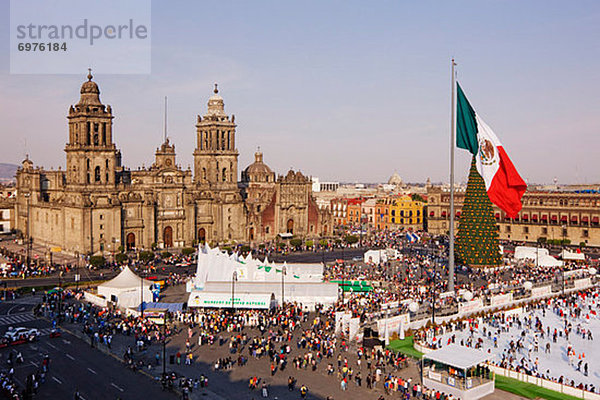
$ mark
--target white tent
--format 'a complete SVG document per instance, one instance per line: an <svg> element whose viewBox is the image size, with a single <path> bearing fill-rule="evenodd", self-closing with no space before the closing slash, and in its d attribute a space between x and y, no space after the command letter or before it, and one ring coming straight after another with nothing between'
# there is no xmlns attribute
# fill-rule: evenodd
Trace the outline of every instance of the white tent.
<svg viewBox="0 0 600 400"><path fill-rule="evenodd" d="M565 249L560 253L560 257L564 260L568 260L585 261L585 254L582 253L572 252Z"/></svg>
<svg viewBox="0 0 600 400"><path fill-rule="evenodd" d="M524 246L517 246L515 249L514 258L517 260L530 260L534 262L538 265L544 267L555 267L562 266L563 262L558 260L554 257L550 255L548 250L543 248L530 247Z"/></svg>
<svg viewBox="0 0 600 400"><path fill-rule="evenodd" d="M104 283L98 286L98 294L105 297L106 300L116 302L119 306L127 308L136 307L143 301L147 302L152 301L152 293L150 289L153 282L141 278L133 272L126 266L121 273L111 280Z"/></svg>
<svg viewBox="0 0 600 400"><path fill-rule="evenodd" d="M277 265L266 258L262 260L254 258L249 254L245 257L234 253L230 255L222 251L218 247L212 248L207 245L198 247L197 268L196 273L188 289L204 287L206 282L231 282L234 272L238 281L259 282L281 282L285 267L286 280L297 282L321 282L323 278L323 264L287 264Z"/></svg>
<svg viewBox="0 0 600 400"><path fill-rule="evenodd" d="M382 250L369 250L364 253L364 262L367 263L378 264L381 262L386 262L388 258L386 251Z"/></svg>

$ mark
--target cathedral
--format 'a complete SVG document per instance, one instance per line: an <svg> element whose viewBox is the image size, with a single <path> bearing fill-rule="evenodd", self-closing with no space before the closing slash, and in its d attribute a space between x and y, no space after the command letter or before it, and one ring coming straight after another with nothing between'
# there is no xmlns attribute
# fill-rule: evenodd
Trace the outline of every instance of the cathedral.
<svg viewBox="0 0 600 400"><path fill-rule="evenodd" d="M256 243L294 236L302 238L325 236L331 233L331 214L329 209L318 209L312 194L311 179L296 170L277 176L264 162L260 150L255 155L255 162L242 171L242 180L238 182L238 152L235 146L236 129L235 116L225 114L224 102L215 84L214 94L209 98L207 114L197 116L193 171L182 169L176 162L175 146L167 138L156 150L154 163L148 168L130 170L122 165L120 152L113 140L113 109L101 102L99 89L90 72L81 87L79 102L68 109L68 142L65 148L67 170L46 170L38 167L27 157L17 172L17 198L15 204L16 228L35 243L46 246L61 247L63 251L82 254L92 254L138 249L188 247L203 242L215 244Z"/></svg>

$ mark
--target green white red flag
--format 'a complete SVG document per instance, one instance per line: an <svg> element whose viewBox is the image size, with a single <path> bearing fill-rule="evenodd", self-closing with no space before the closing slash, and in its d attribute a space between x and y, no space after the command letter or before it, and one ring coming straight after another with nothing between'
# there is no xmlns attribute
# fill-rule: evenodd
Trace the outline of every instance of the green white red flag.
<svg viewBox="0 0 600 400"><path fill-rule="evenodd" d="M492 130L474 111L461 88L457 82L456 138L458 147L468 150L476 157L476 166L479 173L485 181L486 189L490 200L512 218L516 217L522 206L521 199L526 190L527 185L518 173L499 140Z"/></svg>

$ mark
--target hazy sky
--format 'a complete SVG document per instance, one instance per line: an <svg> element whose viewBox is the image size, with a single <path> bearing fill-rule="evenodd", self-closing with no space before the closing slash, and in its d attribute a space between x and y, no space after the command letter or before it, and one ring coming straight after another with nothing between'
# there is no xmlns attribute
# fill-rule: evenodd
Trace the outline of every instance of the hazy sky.
<svg viewBox="0 0 600 400"><path fill-rule="evenodd" d="M600 181L598 154L600 147L600 1L275 1L165 1L152 2L152 73L148 75L95 75L103 102L113 106L115 140L123 155L123 163L132 169L152 163L155 149L162 141L164 95L169 96L169 136L176 145L178 161L184 168L192 162L196 114L203 114L214 83L218 81L228 114L236 114L240 171L252 161L254 151L260 145L266 163L281 174L291 167L325 180L383 182L396 170L407 181L448 181L450 108L450 58L457 58L458 78L474 108L496 132L522 176L530 182L550 182L555 176L560 182L589 183ZM0 162L21 163L26 148L36 165L64 167L68 106L78 101L80 84L85 80L86 70L79 75L9 75L9 1L0 0L0 136ZM469 169L469 157L464 150L457 150L457 174L462 181Z"/></svg>

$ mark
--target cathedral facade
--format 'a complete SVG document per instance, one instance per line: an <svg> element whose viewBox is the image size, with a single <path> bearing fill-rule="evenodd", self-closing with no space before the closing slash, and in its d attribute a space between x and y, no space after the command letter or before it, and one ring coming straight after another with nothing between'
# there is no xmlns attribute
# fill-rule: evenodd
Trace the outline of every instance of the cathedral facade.
<svg viewBox="0 0 600 400"><path fill-rule="evenodd" d="M249 243L274 240L279 236L315 237L329 234L331 215L328 209L317 209L312 195L310 179L298 172L291 171L278 178L262 161L262 155L242 173L242 181L238 182L238 152L235 146L236 129L235 116L226 114L223 99L216 88L209 99L207 113L197 117L193 170L183 170L176 162L175 146L167 138L156 150L154 163L148 168L130 170L121 165L121 154L113 140L113 112L111 106L102 104L99 88L90 73L81 87L79 102L68 109L68 142L65 148L67 170L43 170L26 157L17 173L17 198L15 204L15 225L18 230L38 244L61 247L63 251L82 254L92 254L117 251L121 246L129 250L155 247L164 248L192 246L199 242L220 243Z"/></svg>

